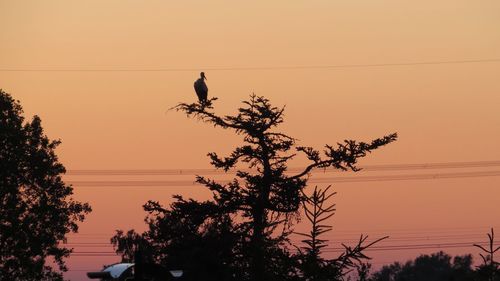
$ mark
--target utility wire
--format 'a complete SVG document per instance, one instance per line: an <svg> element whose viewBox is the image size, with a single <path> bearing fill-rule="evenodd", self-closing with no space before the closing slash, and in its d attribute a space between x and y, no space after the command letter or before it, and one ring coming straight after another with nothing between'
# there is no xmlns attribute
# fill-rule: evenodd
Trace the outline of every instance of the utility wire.
<svg viewBox="0 0 500 281"><path fill-rule="evenodd" d="M493 177L500 176L500 171L479 171L475 172L466 172L444 173L420 174L391 175L377 176L361 176L339 177L313 178L308 183L337 183L372 182L392 181L415 180L434 180L443 179L462 178L485 177ZM192 180L123 180L121 181L66 181L76 187L194 187L198 185ZM224 184L229 183L229 180L220 180L219 183Z"/></svg>
<svg viewBox="0 0 500 281"><path fill-rule="evenodd" d="M480 171L476 172L468 172L446 173L422 174L391 175L381 176L371 176L349 177L323 178L311 179L311 183L337 183L360 182L366 182L389 181L416 180L428 180L460 178L481 177L491 177L500 176L500 171Z"/></svg>
<svg viewBox="0 0 500 281"><path fill-rule="evenodd" d="M395 243L393 242L400 243L425 242L429 243L440 244L448 244L450 240L456 243L464 243L459 241L475 239L482 239L484 235L476 234L478 235L473 235L461 237L456 237L452 236L446 237L431 237L433 236L425 237L390 237L385 243L384 241L385 246L390 246ZM66 244L60 245L62 246L74 248L111 248L114 246L109 242L72 242ZM324 235L322 239L327 240L329 244L350 243L355 243L359 241L359 239L354 239L350 238L342 239L336 236L330 240L328 236ZM295 240L296 245L304 237L301 237L300 240Z"/></svg>
<svg viewBox="0 0 500 281"><path fill-rule="evenodd" d="M455 248L473 248L473 244L479 244L484 246L488 244L485 242L457 242L453 243L444 243L422 244L406 244L386 246L373 246L366 249L366 251L371 251L375 252L384 251L407 250L432 249ZM344 248L338 247L325 247L323 251L326 252L339 252L344 250ZM493 243L497 243L500 241L496 241Z"/></svg>
<svg viewBox="0 0 500 281"><path fill-rule="evenodd" d="M415 242L424 242L437 244L450 243L449 241L455 241L455 243L459 243L461 241L473 239L482 239L484 235L475 235L467 237L441 237L443 238L435 237L423 237L417 238L407 237L392 237L383 243L391 245L394 242L400 243L404 242L408 243ZM109 242L70 242L72 243L63 244L60 246L75 248L111 248L114 246ZM333 239L329 239L326 235L323 239L329 241L329 244L348 243L355 243L359 241L359 239L354 239L350 238L342 239L337 236ZM299 240L293 239L297 243L303 239L301 236ZM107 241L103 239L102 241ZM293 236L297 238L299 237Z"/></svg>
<svg viewBox="0 0 500 281"><path fill-rule="evenodd" d="M291 70L314 69L335 69L358 68L409 66L433 65L456 64L485 63L493 63L500 62L500 58L489 58L487 59L455 60L447 60L427 61L413 62L391 63L356 64L317 65L287 66L263 66L251 67L247 66L239 67L206 67L184 68L110 68L90 68L86 69L82 68L28 68L0 68L0 72L175 72L206 71L243 71L266 70Z"/></svg>
<svg viewBox="0 0 500 281"><path fill-rule="evenodd" d="M384 234L391 233L399 236L410 235L419 235L419 237L433 237L440 236L438 237L447 236L445 237L453 236L476 235L483 235L477 232L489 231L492 227L495 228L500 227L500 225L490 225L488 226L479 226L457 227L426 228L391 228L369 229L369 233L376 234ZM71 238L76 237L84 239L105 238L107 239L110 235L110 233L97 232L93 233L70 233L66 236ZM367 229L348 229L344 230L335 230L331 234L343 236L350 235L357 235L361 232L365 232ZM111 234L115 234L112 231Z"/></svg>
<svg viewBox="0 0 500 281"><path fill-rule="evenodd" d="M470 242L463 242L441 243L410 244L405 244L378 246L373 246L366 249L366 251L378 252L383 251L413 250L432 249L457 248L473 248L474 244L486 245L486 242L476 242L472 241ZM71 256L118 256L115 252L107 251L76 251L71 254ZM322 251L326 253L329 252L341 252L345 249L341 247L325 247ZM493 243L497 243L500 241L496 241Z"/></svg>
<svg viewBox="0 0 500 281"><path fill-rule="evenodd" d="M185 175L195 175L199 174L208 175L219 174L223 175L236 174L234 170L226 172L215 169L99 169L76 169L74 170L68 170L66 175L71 176L92 176L96 175L103 176L130 176L135 175L140 176ZM416 170L445 169L468 168L500 167L500 161L496 160L491 161L479 161L457 162L420 163L414 164L397 164L375 165L367 165L362 167L362 171L393 171ZM333 169L316 169L310 173L322 173L341 172L341 171ZM294 173L300 172L304 169L294 167L293 168L289 168L287 172ZM247 172L252 170L243 169Z"/></svg>
<svg viewBox="0 0 500 281"><path fill-rule="evenodd" d="M474 239L481 238L485 235L481 234L473 234L471 235L457 235L435 236L430 235L416 236L395 236L391 235L387 241L390 242L398 241L399 242L404 241L409 242L422 241L451 240L462 240L474 238ZM67 243L59 244L62 246L88 247L99 246L103 246L107 245L111 246L109 239L113 234L110 234L95 242L88 242L88 240L83 239L71 239L71 242ZM335 234L329 235L324 234L323 238L333 243L340 242L355 242L360 240L358 239L352 239L353 235L343 237ZM300 239L304 238L296 234L291 236Z"/></svg>

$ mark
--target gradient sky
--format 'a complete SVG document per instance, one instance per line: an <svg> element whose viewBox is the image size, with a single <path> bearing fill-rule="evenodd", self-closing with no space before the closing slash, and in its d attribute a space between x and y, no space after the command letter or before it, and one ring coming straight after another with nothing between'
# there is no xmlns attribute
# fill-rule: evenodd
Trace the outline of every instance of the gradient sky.
<svg viewBox="0 0 500 281"><path fill-rule="evenodd" d="M206 71L210 96L217 95L216 111L230 114L251 92L268 97L276 105L286 105L286 121L281 130L300 139L300 144L319 147L348 138L367 140L397 131L401 139L364 159L361 164L392 164L500 160L500 66L500 62L326 69L206 70L213 68L372 64L467 60L500 58L500 1L253 1L52 1L0 1L0 69L48 70L123 69L193 69L189 71L152 72L5 72L0 72L0 87L21 101L27 116L40 115L48 136L63 140L57 154L68 169L160 169L209 168L206 152L229 153L241 138L167 110L178 102L195 100L192 84L202 69ZM463 229L481 234L490 226L500 226L499 177L483 178L336 184L338 211L332 222L338 230L394 235L402 230ZM81 227L82 233L105 241L117 227L143 229L141 206L148 198L167 203L171 194L178 193L205 199L210 195L201 188L93 188L75 186L75 197L92 203L94 211ZM106 259L72 258L69 265L76 270L99 266ZM387 252L375 254L382 261L408 258L418 253ZM73 271L67 276L82 281L83 271ZM305 162L300 159L293 164L299 166Z"/></svg>

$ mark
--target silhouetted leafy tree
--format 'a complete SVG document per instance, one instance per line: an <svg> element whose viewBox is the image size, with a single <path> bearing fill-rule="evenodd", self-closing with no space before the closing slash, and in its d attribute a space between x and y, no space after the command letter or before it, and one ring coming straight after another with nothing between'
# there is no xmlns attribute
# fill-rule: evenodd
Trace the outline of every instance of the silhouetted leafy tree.
<svg viewBox="0 0 500 281"><path fill-rule="evenodd" d="M356 267L358 277L358 281L368 281L372 280L370 278L371 263L361 262Z"/></svg>
<svg viewBox="0 0 500 281"><path fill-rule="evenodd" d="M196 252L210 245L218 245L217 249L207 251L209 259L224 267L220 272L229 272L233 280L292 280L297 277L295 270L296 265L286 247L292 224L298 216L298 212L303 199L302 192L307 183L310 172L316 168L331 168L357 171L357 160L373 150L396 140L396 134L392 134L368 143L347 140L334 146L326 144L323 153L311 147L297 146L295 139L283 133L274 131L283 121L284 108L273 107L266 98L252 95L238 111L235 115L220 116L213 112L213 98L204 103L178 104L175 109L220 128L231 130L242 137L245 144L236 148L228 157L221 157L213 152L208 154L214 167L227 171L234 169L240 163L247 165L246 169L238 169L235 178L228 183L220 183L198 175L196 181L210 189L213 194L213 200L205 202L187 201L179 197L167 210L151 200L144 208L150 213L149 225L151 229L144 234L154 244L158 245L156 258L183 259L182 255L187 255L193 264L198 257L204 257ZM295 174L289 174L287 163L298 155L302 154L309 160L309 164L301 171ZM350 260L345 257L342 262ZM348 248L354 252L359 250Z"/></svg>
<svg viewBox="0 0 500 281"><path fill-rule="evenodd" d="M129 261L140 246L144 256L145 262L153 262L172 269L183 269L185 273L183 280L245 280L245 269L249 267L241 261L241 249L237 248L241 245L238 240L242 235L238 233L230 217L222 211L212 201L199 202L192 200L186 200L179 196L175 196L175 201L167 208L162 207L158 202L152 201L147 202L144 207L148 214L146 220L149 230L140 235L131 230L126 235L120 231L110 240L115 247L117 253L121 254L124 261Z"/></svg>
<svg viewBox="0 0 500 281"><path fill-rule="evenodd" d="M136 232L132 229L125 233L121 230L117 230L115 236L112 237L110 241L115 248L116 252L120 254L122 258L121 262L125 263L129 263L134 261L134 256L137 251L143 251L145 257L152 257L153 255L152 251L150 247L149 241L146 240L144 236Z"/></svg>
<svg viewBox="0 0 500 281"><path fill-rule="evenodd" d="M71 198L73 188L62 181L61 176L65 172L65 168L58 160L55 150L61 141L52 141L44 134L39 116L34 116L31 122L24 122L23 112L20 104L4 91L0 90L0 280L62 280L61 272L66 270L64 258L70 256L71 250L60 244L66 240L66 234L79 231L77 223L83 221L85 214L90 212L92 208L88 204L75 201ZM55 261L55 266L50 266L49 259Z"/></svg>
<svg viewBox="0 0 500 281"><path fill-rule="evenodd" d="M418 257L413 261L407 261L404 265L397 262L387 266L383 266L380 270L374 273L371 279L373 281L474 281L474 271L472 268L472 255L458 256L454 257L452 263L452 258L443 252L439 252L431 255L422 255Z"/></svg>

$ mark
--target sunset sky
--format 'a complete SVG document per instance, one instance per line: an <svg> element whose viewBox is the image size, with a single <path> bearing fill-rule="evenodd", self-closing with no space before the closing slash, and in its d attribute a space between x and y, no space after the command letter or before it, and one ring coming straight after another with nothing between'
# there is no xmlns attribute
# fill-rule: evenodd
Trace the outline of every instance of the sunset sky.
<svg viewBox="0 0 500 281"><path fill-rule="evenodd" d="M54 1L0 1L0 87L20 101L27 117L38 114L49 137L63 140L57 151L61 161L70 170L210 169L207 153L213 151L225 155L242 142L240 137L168 110L178 102L196 101L192 85L201 70L206 72L210 96L218 96L214 109L221 114L230 114L252 93L265 96L277 106L286 106L285 122L280 130L299 139L299 144L320 147L346 139L369 140L393 132L399 133L399 141L373 153L361 162L361 166L496 161L496 166L397 171L367 171L359 173L359 177L372 176L500 171L500 0L388 1L143 1L118 0ZM499 176L463 178L335 183L338 212L331 222L337 232L329 234L334 241L354 239L362 232L374 237L389 235L397 239L386 245L418 243L408 237L444 236L446 242L484 241L489 227L500 227ZM174 193L206 200L210 194L200 186L162 187L75 186L75 198L89 202L95 210L81 226L81 234L72 236L70 242L107 243L115 228L144 230L142 204L151 199L167 204ZM118 260L114 257L75 257L69 259L70 271L66 276L72 280L86 280L84 272ZM178 180L182 176L82 176L67 174L67 182L119 180ZM436 251L437 249L370 252L376 265ZM472 247L443 249L451 253L477 253ZM311 178L349 176L354 174L318 174ZM112 251L108 248L89 249L75 247L75 251ZM306 159L298 159L292 166L301 167ZM182 181L194 180L194 175L184 175Z"/></svg>

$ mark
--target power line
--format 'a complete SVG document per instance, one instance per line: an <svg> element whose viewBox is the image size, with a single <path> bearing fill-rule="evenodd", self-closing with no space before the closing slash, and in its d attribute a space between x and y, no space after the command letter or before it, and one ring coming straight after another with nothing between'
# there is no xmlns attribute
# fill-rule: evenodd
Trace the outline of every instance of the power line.
<svg viewBox="0 0 500 281"><path fill-rule="evenodd" d="M440 230L436 231L431 230L421 231L405 232L401 234L394 230L386 230L375 232L373 230L367 229L363 231L353 231L346 233L347 232L334 231L330 233L325 233L324 238L331 240L352 240L352 236L359 236L360 232L366 232L371 234L369 235L382 235L391 234L390 239L386 240L387 242L404 240L413 241L424 240L459 239L484 237L485 235L481 232L486 230L486 227L477 227L475 228L447 228L447 231ZM80 234L67 235L70 238L68 243L64 243L61 245L97 245L110 244L109 237L116 233L112 233L99 235L98 238L90 238L87 236L80 236ZM107 241L105 242L88 242L84 239L99 239L99 241ZM466 233L464 233L464 229L470 229L475 231ZM497 226L490 226L492 227L487 227L489 229L494 228ZM84 242L74 241L77 240L84 240ZM297 233L292 236L297 236ZM360 239L354 239L357 241Z"/></svg>
<svg viewBox="0 0 500 281"><path fill-rule="evenodd" d="M384 243L403 242L433 242L437 244L443 244L436 241L448 241L453 240L458 243L460 241L474 239L482 239L484 235L480 234L474 235L454 236L453 235L447 236L430 236L410 237L412 236L404 237L392 236ZM60 245L65 247L84 248L110 248L114 246L109 242L75 242L77 241L65 244ZM348 238L339 238L338 236L334 236L334 237L326 235L322 238L330 242L328 244L343 243L358 242L360 238L356 239L353 239L352 236ZM297 235L292 235L292 240L297 242L304 238ZM102 241L107 241L103 239Z"/></svg>
<svg viewBox="0 0 500 281"><path fill-rule="evenodd" d="M422 174L391 175L383 176L371 176L349 177L342 177L319 179L312 179L311 183L337 183L360 182L366 182L389 181L416 180L425 180L429 179L433 180L440 179L465 178L474 177L489 177L500 176L500 171L480 171L476 172L468 172L446 173Z"/></svg>
<svg viewBox="0 0 500 281"><path fill-rule="evenodd" d="M97 175L102 176L131 176L133 175L142 176L185 175L194 175L201 174L206 175L221 174L235 174L235 171L231 171L225 172L221 170L213 169L76 169L74 170L68 170L66 175L71 176L93 176ZM362 171L393 171L416 170L445 169L470 168L477 168L496 167L500 166L500 160L494 160L492 161L479 161L457 162L418 163L414 164L396 164L374 165L367 165L362 167ZM339 170L331 169L322 169L320 170L313 170L312 173L323 173L340 172ZM293 173L301 172L303 169L295 167L288 169L288 172ZM248 170L244 169L244 171L252 171Z"/></svg>
<svg viewBox="0 0 500 281"><path fill-rule="evenodd" d="M478 231L486 231L486 228L490 229L491 227L496 228L495 226L488 226L490 227L470 228L446 228L449 230L445 232L441 231L426 230L424 234L420 231L400 233L394 230L386 230L377 232L367 229L360 231L345 233L339 231L335 231L331 233L327 233L322 237L330 242L330 244L339 243L354 243L360 240L357 238L352 237L358 237L360 233L368 233L372 236L384 236L389 234L390 238L383 242L385 243L383 244L397 242L426 242L428 243L433 242L438 243L438 241L452 241L456 242L474 239L482 239L485 235L482 233L478 233ZM77 234L70 234L68 243L61 244L61 246L79 248L112 248L109 238L114 235L113 233L100 235L99 238L91 238ZM299 241L304 238L296 234L291 236L291 241ZM464 229L475 229L474 232L464 233Z"/></svg>
<svg viewBox="0 0 500 281"><path fill-rule="evenodd" d="M206 67L184 68L110 68L105 68L101 69L95 68L82 69L72 68L1 68L0 72L183 72L198 71L202 70L207 71L244 71L267 70L292 70L315 69L335 69L358 68L367 68L407 66L437 65L452 64L488 63L500 62L500 58L490 58L486 59L456 60L446 60L428 61L412 62L390 63L355 64L320 65L285 66L263 66L251 67L247 66L239 67Z"/></svg>
<svg viewBox="0 0 500 281"><path fill-rule="evenodd" d="M422 244L406 244L383 246L373 246L365 250L368 251L373 251L375 252L382 251L410 250L431 249L456 248L473 248L473 244L479 244L484 246L488 243L482 242L455 242L451 243L444 243ZM323 252L334 252L343 251L345 248L337 247L325 247ZM496 241L493 243L497 243L500 241Z"/></svg>
<svg viewBox="0 0 500 281"><path fill-rule="evenodd" d="M366 251L378 252L383 251L413 250L432 249L457 248L473 248L473 244L485 245L488 243L473 241L463 242L439 243L410 244L385 245L375 246L366 249ZM115 252L107 251L76 251L71 254L71 256L97 256L95 257L104 256L118 256ZM345 249L342 247L324 247L322 252L340 252ZM500 241L494 241L494 243L498 243Z"/></svg>
<svg viewBox="0 0 500 281"><path fill-rule="evenodd" d="M495 227L495 225L483 226L485 225L479 226L469 226L455 227L421 228L423 227L415 228L387 228L373 229L370 231L377 231L382 233L391 232L396 232L400 234L422 234L422 233L426 234L433 233L433 234L440 233L438 234L447 233L457 233L458 231L462 233L466 232L470 232L477 233L477 231L484 231L482 230L490 231L491 227ZM356 234L367 229L350 229L348 230L336 230L333 232L337 233L352 234Z"/></svg>
<svg viewBox="0 0 500 281"><path fill-rule="evenodd" d="M437 235L453 235L458 232L461 233L456 235L469 235L463 232L473 232L470 234L477 234L478 231L488 231L492 228L500 227L500 226L496 225L478 225L476 226L447 227L433 227L425 228L421 227L417 228L386 228L368 229L371 233L375 232L380 233L398 233L398 235L425 235L426 237L430 235L434 236ZM83 233L77 232L79 233L70 233L66 236L71 237L79 236L77 237L82 238L87 238L91 239L94 237L109 237L109 233L105 232L99 232ZM353 234L357 235L361 232L366 231L366 229L357 229L354 228L350 229L341 229L339 230L335 229L332 233L346 235ZM112 235L116 232L111 231Z"/></svg>
<svg viewBox="0 0 500 281"><path fill-rule="evenodd" d="M485 177L493 177L500 176L500 171L478 171L474 172L466 172L444 173L420 174L390 175L378 176L361 176L339 177L313 178L308 183L325 183L329 184L334 183L348 183L371 182L393 181L416 180L434 180L443 179L462 178ZM124 180L120 181L67 181L76 187L188 187L198 186L193 180ZM220 180L219 183L224 184L229 183L229 180Z"/></svg>
<svg viewBox="0 0 500 281"><path fill-rule="evenodd" d="M389 244L387 246L391 246L394 242L398 243L407 242L405 243L418 242L424 242L438 244L449 244L451 239L455 243L466 243L461 241L466 240L470 241L472 239L481 239L486 235L480 234L474 235L465 235L461 237L452 235L448 236L437 236L405 237L395 237L391 236L384 244ZM113 248L113 245L109 242L70 242L72 243L63 244L62 246L74 248ZM324 235L323 239L327 240L329 244L348 243L355 243L359 241L359 239L348 238L342 239L337 236L335 238L331 238L331 236ZM299 243L303 239L301 236L300 240L292 239L295 243ZM299 238L298 234L291 236ZM445 242L438 242L443 241Z"/></svg>

